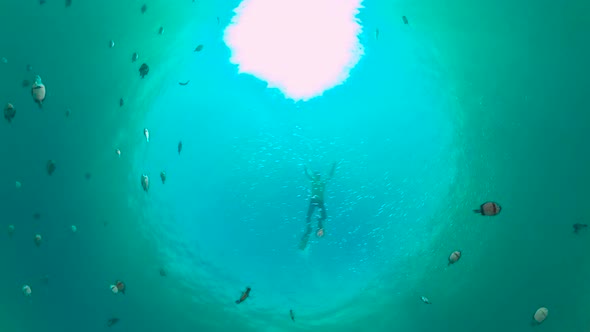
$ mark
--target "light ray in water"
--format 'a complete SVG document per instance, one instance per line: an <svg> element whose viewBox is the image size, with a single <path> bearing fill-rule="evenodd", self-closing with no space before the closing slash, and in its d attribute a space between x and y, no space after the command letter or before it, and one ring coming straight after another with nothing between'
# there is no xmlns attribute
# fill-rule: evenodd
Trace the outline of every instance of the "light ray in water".
<svg viewBox="0 0 590 332"><path fill-rule="evenodd" d="M244 0L235 10L236 15L225 31L224 40L232 52L230 62L237 65L239 73L247 73L267 82L270 88L278 88L287 98L304 101L322 95L324 91L341 84L349 77L350 70L356 65L364 53L363 48L359 41L358 36L362 29L356 16L363 0Z"/></svg>

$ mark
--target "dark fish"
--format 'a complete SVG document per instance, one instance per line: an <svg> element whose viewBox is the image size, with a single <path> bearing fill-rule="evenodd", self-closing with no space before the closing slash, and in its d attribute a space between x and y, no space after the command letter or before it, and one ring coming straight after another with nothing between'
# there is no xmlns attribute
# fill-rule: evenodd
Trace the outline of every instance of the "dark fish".
<svg viewBox="0 0 590 332"><path fill-rule="evenodd" d="M135 62L138 58L138 53L136 52L135 51L132 55L132 62Z"/></svg>
<svg viewBox="0 0 590 332"><path fill-rule="evenodd" d="M65 0L65 7L70 7L72 3L72 0Z"/></svg>
<svg viewBox="0 0 590 332"><path fill-rule="evenodd" d="M56 169L56 166L55 161L51 160L50 159L47 163L46 168L48 175L52 175Z"/></svg>
<svg viewBox="0 0 590 332"><path fill-rule="evenodd" d="M44 275L44 276L40 278L40 280L43 284L48 285L49 281L49 275Z"/></svg>
<svg viewBox="0 0 590 332"><path fill-rule="evenodd" d="M246 300L249 296L251 289L250 287L247 287L245 291L246 292L243 292L239 300L236 300L236 304L239 304Z"/></svg>
<svg viewBox="0 0 590 332"><path fill-rule="evenodd" d="M294 320L294 314L292 308L290 311L290 316L292 320L293 322Z"/></svg>
<svg viewBox="0 0 590 332"><path fill-rule="evenodd" d="M46 0L41 0L39 1L40 5L42 5L46 3Z"/></svg>
<svg viewBox="0 0 590 332"><path fill-rule="evenodd" d="M402 21L403 19L404 24L407 24L405 25L409 24L408 20L406 16L402 16Z"/></svg>
<svg viewBox="0 0 590 332"><path fill-rule="evenodd" d="M160 174L161 180L164 185L165 183L167 176L166 178L166 174L163 170Z"/></svg>
<svg viewBox="0 0 590 332"><path fill-rule="evenodd" d="M39 220L41 216L42 215L38 212L37 212L33 214L33 218L36 220Z"/></svg>
<svg viewBox="0 0 590 332"><path fill-rule="evenodd" d="M181 141L179 141L178 146L178 154L180 154L182 149L183 145Z"/></svg>
<svg viewBox="0 0 590 332"><path fill-rule="evenodd" d="M119 103L120 107L124 106L124 99L122 98L121 97Z"/></svg>
<svg viewBox="0 0 590 332"><path fill-rule="evenodd" d="M141 8L141 13L143 14L145 13L147 9L147 5L145 3Z"/></svg>
<svg viewBox="0 0 590 332"><path fill-rule="evenodd" d="M126 290L126 286L124 282L118 280L115 284L119 292L120 292L124 295Z"/></svg>
<svg viewBox="0 0 590 332"><path fill-rule="evenodd" d="M162 28L161 26L158 31L158 34L162 35L164 30L163 26Z"/></svg>
<svg viewBox="0 0 590 332"><path fill-rule="evenodd" d="M199 52L203 50L204 46L205 45L200 44L195 48L194 52Z"/></svg>
<svg viewBox="0 0 590 332"><path fill-rule="evenodd" d="M9 103L5 106L4 111L4 118L10 123L14 118L16 114L16 110L12 104Z"/></svg>
<svg viewBox="0 0 590 332"><path fill-rule="evenodd" d="M31 82L28 80L26 79L22 81L22 87L26 88L30 86L31 86Z"/></svg>
<svg viewBox="0 0 590 332"><path fill-rule="evenodd" d="M589 226L586 224L577 223L573 225L574 231L574 233L578 233L579 231L587 228Z"/></svg>
<svg viewBox="0 0 590 332"><path fill-rule="evenodd" d="M120 319L118 318L112 318L107 321L107 326L110 327L114 325L119 322Z"/></svg>
<svg viewBox="0 0 590 332"><path fill-rule="evenodd" d="M492 202L486 202L481 205L479 209L472 210L474 211L472 212L479 213L485 216L494 216L500 213L502 209L500 205L498 203Z"/></svg>
<svg viewBox="0 0 590 332"><path fill-rule="evenodd" d="M188 85L190 81L189 79L188 81L184 82L179 82L179 85L184 86Z"/></svg>
<svg viewBox="0 0 590 332"><path fill-rule="evenodd" d="M140 75L142 79L149 73L149 66L145 63L143 63L140 67L139 69Z"/></svg>
<svg viewBox="0 0 590 332"><path fill-rule="evenodd" d="M71 115L71 110L70 109L66 109L65 116L68 117Z"/></svg>
<svg viewBox="0 0 590 332"><path fill-rule="evenodd" d="M90 180L91 176L92 176L90 172L86 172L85 174L85 178L88 180Z"/></svg>
<svg viewBox="0 0 590 332"><path fill-rule="evenodd" d="M162 268L160 268L159 272L160 276L164 277L168 276L167 275L166 271Z"/></svg>

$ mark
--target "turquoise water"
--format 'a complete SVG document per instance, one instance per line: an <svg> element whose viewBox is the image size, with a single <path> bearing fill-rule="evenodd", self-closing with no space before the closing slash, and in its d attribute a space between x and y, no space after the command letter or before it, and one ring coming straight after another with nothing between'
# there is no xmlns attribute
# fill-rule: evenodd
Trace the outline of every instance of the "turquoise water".
<svg viewBox="0 0 590 332"><path fill-rule="evenodd" d="M590 162L587 144L590 130L587 32L590 25L587 4L580 2L387 2L365 1L358 17L364 29L359 38L366 52L345 83L308 102L295 103L250 75L240 74L229 61L230 51L223 43L223 32L239 2L147 2L147 12L141 15L142 1L90 3L74 0L68 9L62 1L6 1L0 3L0 55L9 61L0 64L0 104L13 103L18 111L13 122L0 124L2 230L15 225L15 234L0 236L0 300L1 331L103 331L109 318L121 319L112 329L132 331L490 331L505 330L584 331L590 329L588 293L590 233L573 234L572 223L586 223ZM333 161L340 163L326 193L328 216L325 238L312 240L304 252L297 248L303 230L310 188L302 166L327 173ZM49 93L41 111L20 82L37 74L41 75ZM470 212L489 199L502 203L503 213L489 219ZM550 313L544 324L531 328L532 314L544 305ZM121 279L127 284L126 295L112 294L108 286ZM464 253L458 264L447 266L448 254L457 249ZM142 191L139 179L145 172L151 179L149 194ZM150 73L142 81L137 70L142 62L150 64ZM56 160L57 169L51 177L44 171L48 159ZM234 303L248 285L253 292L240 306ZM26 283L32 287L32 297L24 297L21 289ZM43 243L36 248L32 237L42 233ZM142 129L150 129L150 143L145 142ZM158 179L161 171L168 173L165 185ZM206 45L201 53L192 52L197 44ZM131 63L131 53L138 52L139 62ZM426 306L419 297L427 296L433 303ZM400 16L407 15L410 25L404 25ZM178 141L184 142L180 156L177 151Z"/></svg>

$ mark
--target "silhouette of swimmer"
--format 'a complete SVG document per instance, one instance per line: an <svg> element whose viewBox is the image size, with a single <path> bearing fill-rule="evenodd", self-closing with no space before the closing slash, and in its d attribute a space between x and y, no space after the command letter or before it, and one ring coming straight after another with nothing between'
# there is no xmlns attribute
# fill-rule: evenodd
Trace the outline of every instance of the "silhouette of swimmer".
<svg viewBox="0 0 590 332"><path fill-rule="evenodd" d="M315 172L311 173L305 166L305 174L311 181L312 188L311 189L311 197L306 218L306 230L300 244L300 249L305 249L311 233L312 228L311 223L311 217L313 214L316 207L320 209L321 215L318 219L318 230L316 234L318 237L322 237L324 233L323 226L323 222L326 220L327 216L324 200L324 195L326 184L334 175L337 163L333 163L329 176L323 181L319 172Z"/></svg>

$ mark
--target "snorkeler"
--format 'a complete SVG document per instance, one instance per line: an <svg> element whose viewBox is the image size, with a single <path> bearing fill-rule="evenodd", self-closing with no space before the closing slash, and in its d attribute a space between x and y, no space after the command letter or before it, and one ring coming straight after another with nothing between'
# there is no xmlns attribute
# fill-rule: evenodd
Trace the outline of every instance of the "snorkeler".
<svg viewBox="0 0 590 332"><path fill-rule="evenodd" d="M325 179L321 179L320 173L316 171L312 173L305 166L305 175L312 181L311 196L306 218L306 231L301 241L300 249L305 249L312 229L311 224L311 218L317 206L320 210L321 215L318 219L318 230L315 234L319 237L322 237L324 233L323 224L327 216L324 200L324 195L326 184L334 175L337 164L335 161L332 166L329 176Z"/></svg>

